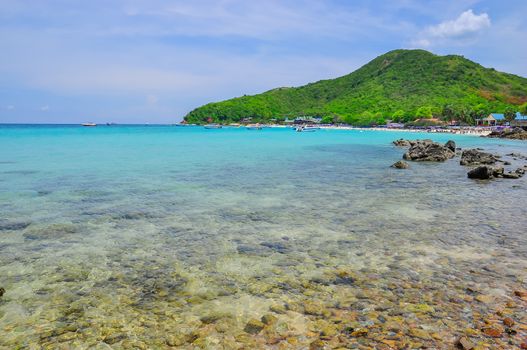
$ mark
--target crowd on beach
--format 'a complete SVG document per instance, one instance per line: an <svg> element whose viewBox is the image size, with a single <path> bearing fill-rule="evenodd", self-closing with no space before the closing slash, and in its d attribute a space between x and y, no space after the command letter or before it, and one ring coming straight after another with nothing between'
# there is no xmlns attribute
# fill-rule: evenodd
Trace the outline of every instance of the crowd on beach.
<svg viewBox="0 0 527 350"><path fill-rule="evenodd" d="M321 126L321 128L326 129L358 130L386 131L391 131L398 132L402 131L409 132L414 132L441 133L445 133L458 134L480 136L486 136L490 134L493 130L489 127L473 127L469 126L463 127L435 128L397 128L375 127L357 127L345 125L331 125L329 126Z"/></svg>

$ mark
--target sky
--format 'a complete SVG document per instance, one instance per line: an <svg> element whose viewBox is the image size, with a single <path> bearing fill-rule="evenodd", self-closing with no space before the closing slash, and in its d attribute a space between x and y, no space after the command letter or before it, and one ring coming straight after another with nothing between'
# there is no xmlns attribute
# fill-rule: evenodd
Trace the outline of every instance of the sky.
<svg viewBox="0 0 527 350"><path fill-rule="evenodd" d="M0 0L0 123L59 123L104 122L127 123L175 123L191 110L203 104L283 86L298 86L306 83L346 75L384 52L401 48L422 48L438 54L460 54L485 66L527 77L527 0L430 0L426 1L410 0L373 1L361 0L277 0L254 1L242 0L89 0Z"/></svg>

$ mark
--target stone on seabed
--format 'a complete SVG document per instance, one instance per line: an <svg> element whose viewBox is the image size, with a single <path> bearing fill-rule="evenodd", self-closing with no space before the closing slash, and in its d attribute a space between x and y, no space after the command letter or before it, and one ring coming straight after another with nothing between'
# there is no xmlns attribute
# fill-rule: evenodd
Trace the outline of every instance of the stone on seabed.
<svg viewBox="0 0 527 350"><path fill-rule="evenodd" d="M398 169L407 169L409 168L409 164L408 163L401 160L398 161L391 165L391 167Z"/></svg>
<svg viewBox="0 0 527 350"><path fill-rule="evenodd" d="M260 321L255 319L250 319L252 320L249 320L244 329L247 333L254 334L258 334L265 326L265 324L264 323Z"/></svg>
<svg viewBox="0 0 527 350"><path fill-rule="evenodd" d="M458 341L458 345L461 349L466 350L470 350L474 349L474 345L470 342L470 340L465 337L461 337Z"/></svg>

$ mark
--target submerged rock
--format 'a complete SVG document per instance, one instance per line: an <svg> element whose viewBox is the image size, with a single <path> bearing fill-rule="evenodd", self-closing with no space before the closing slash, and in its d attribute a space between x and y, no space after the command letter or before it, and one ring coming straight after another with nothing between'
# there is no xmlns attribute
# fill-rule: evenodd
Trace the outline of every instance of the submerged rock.
<svg viewBox="0 0 527 350"><path fill-rule="evenodd" d="M279 304L275 304L270 306L270 310L278 314L285 314L287 311L286 307L283 305Z"/></svg>
<svg viewBox="0 0 527 350"><path fill-rule="evenodd" d="M6 290L2 287L0 287L0 297L1 297L5 294Z"/></svg>
<svg viewBox="0 0 527 350"><path fill-rule="evenodd" d="M250 319L252 320L249 320L244 329L247 333L254 334L258 334L265 326L265 324L264 323L260 321L255 319Z"/></svg>
<svg viewBox="0 0 527 350"><path fill-rule="evenodd" d="M286 253L289 249L288 248L284 243L280 242L263 242L259 244L264 247L265 247L282 254Z"/></svg>
<svg viewBox="0 0 527 350"><path fill-rule="evenodd" d="M483 329L483 332L486 336L494 338L498 338L502 337L503 333L503 329L497 326L492 326Z"/></svg>
<svg viewBox="0 0 527 350"><path fill-rule="evenodd" d="M278 321L277 317L276 317L271 314L267 314L263 316L262 316L261 320L264 324L269 325L276 323L277 319Z"/></svg>
<svg viewBox="0 0 527 350"><path fill-rule="evenodd" d="M522 175L516 172L508 171L510 172L507 172L502 175L504 177L502 178L513 179L519 179Z"/></svg>
<svg viewBox="0 0 527 350"><path fill-rule="evenodd" d="M392 168L403 169L407 169L409 168L409 164L408 163L401 160L400 160L391 165Z"/></svg>
<svg viewBox="0 0 527 350"><path fill-rule="evenodd" d="M409 150L405 153L403 157L405 160L418 161L429 161L442 162L452 158L455 156L455 147L453 151L448 147L444 145L434 142L430 140L418 140L413 142Z"/></svg>
<svg viewBox="0 0 527 350"><path fill-rule="evenodd" d="M503 319L503 324L507 326L508 327L513 327L515 325L515 321L510 317L507 317Z"/></svg>
<svg viewBox="0 0 527 350"><path fill-rule="evenodd" d="M460 165L464 165L468 166L473 165L490 165L494 164L498 161L498 157L489 153L480 151L476 149L470 149L462 152L460 163Z"/></svg>
<svg viewBox="0 0 527 350"><path fill-rule="evenodd" d="M461 337L457 342L457 346L462 349L465 350L471 350L475 347L474 346L470 340L465 337Z"/></svg>
<svg viewBox="0 0 527 350"><path fill-rule="evenodd" d="M28 240L49 239L56 239L65 237L73 234L77 232L77 228L74 224L70 223L58 223L45 226L32 226L25 230L23 237Z"/></svg>
<svg viewBox="0 0 527 350"><path fill-rule="evenodd" d="M487 165L483 165L471 170L467 173L468 178L475 179L491 179L497 177L502 177L504 173L504 168L502 167L495 167Z"/></svg>
<svg viewBox="0 0 527 350"><path fill-rule="evenodd" d="M510 172L507 174L513 174L518 177L514 177L516 178L519 178L523 176L525 173L525 168L517 168L514 172Z"/></svg>
<svg viewBox="0 0 527 350"><path fill-rule="evenodd" d="M0 231L18 230L22 230L28 227L32 223L28 222L0 222Z"/></svg>

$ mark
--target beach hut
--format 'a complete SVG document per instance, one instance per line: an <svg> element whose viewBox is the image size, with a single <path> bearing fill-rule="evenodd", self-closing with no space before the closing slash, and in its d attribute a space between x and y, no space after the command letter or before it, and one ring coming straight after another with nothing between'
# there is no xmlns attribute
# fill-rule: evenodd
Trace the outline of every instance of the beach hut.
<svg viewBox="0 0 527 350"><path fill-rule="evenodd" d="M527 128L527 115L522 115L521 113L517 112L514 120L511 121L510 124L513 127L518 127Z"/></svg>
<svg viewBox="0 0 527 350"><path fill-rule="evenodd" d="M503 123L505 120L504 114L498 113L492 113L487 116L487 117L480 119L476 119L476 125L481 126L495 126Z"/></svg>

